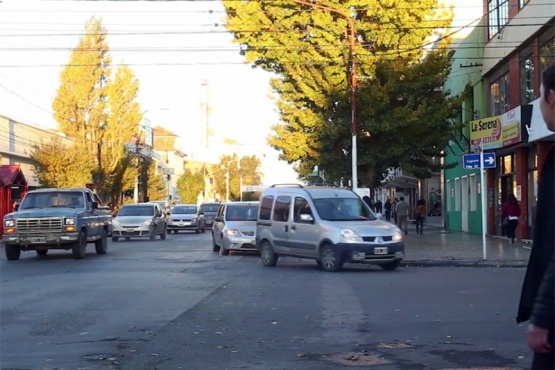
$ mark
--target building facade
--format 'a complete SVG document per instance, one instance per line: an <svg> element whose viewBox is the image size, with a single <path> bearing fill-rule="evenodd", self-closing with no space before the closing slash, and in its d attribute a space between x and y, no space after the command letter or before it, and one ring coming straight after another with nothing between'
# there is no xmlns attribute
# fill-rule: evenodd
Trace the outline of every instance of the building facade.
<svg viewBox="0 0 555 370"><path fill-rule="evenodd" d="M550 0L484 0L484 22L458 48L456 52L459 56L464 53L463 44L468 49L475 49L476 56L468 56L468 62L455 60L456 65L471 65L467 78L473 86L471 97L464 103L461 121L467 125L461 134L445 151L452 152L454 160L459 155L459 165L454 169L445 171L445 193L450 195L445 205L448 217L447 228L472 232L481 232L481 189L486 188L487 233L491 235L503 235L501 207L508 195L512 192L518 199L522 212L517 230L517 238L531 240L537 196L537 182L541 165L554 140L553 134L547 131L539 113L540 80L542 71L555 60L555 8ZM496 154L495 168L486 170L484 187L479 181L479 171L462 170L461 162L463 153L477 153L482 146L485 152ZM457 73L462 73L454 68L447 85L456 86ZM474 81L478 72L480 81ZM472 217L472 212L477 212L477 217ZM480 224L472 225L472 220Z"/></svg>

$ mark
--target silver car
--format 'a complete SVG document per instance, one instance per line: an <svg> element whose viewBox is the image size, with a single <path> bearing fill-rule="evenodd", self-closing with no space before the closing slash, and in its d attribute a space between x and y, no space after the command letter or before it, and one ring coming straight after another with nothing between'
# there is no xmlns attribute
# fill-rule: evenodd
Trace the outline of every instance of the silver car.
<svg viewBox="0 0 555 370"><path fill-rule="evenodd" d="M213 252L218 252L222 255L228 255L231 250L238 251L256 251L255 237L256 227L256 223L259 207L259 202L228 202L222 204L214 220L212 231Z"/></svg>
<svg viewBox="0 0 555 370"><path fill-rule="evenodd" d="M173 231L175 234L179 231L191 230L197 233L205 233L205 222L203 213L196 204L181 204L175 206L171 211L169 215L168 228L169 232Z"/></svg>
<svg viewBox="0 0 555 370"><path fill-rule="evenodd" d="M121 208L112 222L113 226L112 239L115 243L121 236L128 240L132 237L147 237L154 240L158 234L161 239L166 239L167 231L167 226L165 217L159 204L150 203L127 204Z"/></svg>

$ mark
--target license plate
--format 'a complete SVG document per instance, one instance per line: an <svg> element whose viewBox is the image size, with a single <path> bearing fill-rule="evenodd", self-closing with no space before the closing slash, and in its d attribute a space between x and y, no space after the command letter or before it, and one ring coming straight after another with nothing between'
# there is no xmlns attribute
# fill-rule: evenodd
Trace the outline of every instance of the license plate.
<svg viewBox="0 0 555 370"><path fill-rule="evenodd" d="M46 243L46 238L40 237L33 237L29 239L30 243L35 243L39 244L42 243Z"/></svg>
<svg viewBox="0 0 555 370"><path fill-rule="evenodd" d="M179 222L179 226L185 226L189 224L187 223L182 223L184 222L180 223Z"/></svg>
<svg viewBox="0 0 555 370"><path fill-rule="evenodd" d="M386 247L375 247L374 250L374 254L387 254L388 252L388 248Z"/></svg>

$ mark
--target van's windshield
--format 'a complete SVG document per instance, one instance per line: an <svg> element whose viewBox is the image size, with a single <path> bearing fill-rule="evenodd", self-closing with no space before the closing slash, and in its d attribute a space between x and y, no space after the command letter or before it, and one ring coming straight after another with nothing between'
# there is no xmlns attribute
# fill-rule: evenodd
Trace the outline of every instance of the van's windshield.
<svg viewBox="0 0 555 370"><path fill-rule="evenodd" d="M359 198L318 198L313 200L319 216L324 220L333 221L361 221L376 220L377 218L367 205Z"/></svg>

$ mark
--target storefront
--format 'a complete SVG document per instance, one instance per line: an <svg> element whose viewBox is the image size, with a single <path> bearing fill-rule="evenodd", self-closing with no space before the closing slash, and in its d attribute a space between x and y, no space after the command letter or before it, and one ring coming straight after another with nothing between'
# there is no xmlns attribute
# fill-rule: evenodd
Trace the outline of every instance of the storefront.
<svg viewBox="0 0 555 370"><path fill-rule="evenodd" d="M13 211L13 203L16 201L20 201L25 195L28 189L27 182L19 165L0 165L0 220L3 220L4 215ZM3 221L0 224L0 236L3 231Z"/></svg>

